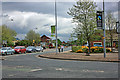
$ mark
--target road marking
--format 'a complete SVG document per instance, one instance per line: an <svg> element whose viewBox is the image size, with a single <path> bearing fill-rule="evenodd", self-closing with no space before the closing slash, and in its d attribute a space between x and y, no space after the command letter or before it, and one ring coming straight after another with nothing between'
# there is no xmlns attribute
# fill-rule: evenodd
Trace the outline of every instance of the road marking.
<svg viewBox="0 0 120 80"><path fill-rule="evenodd" d="M56 68L57 72L58 71L64 70L61 68Z"/></svg>
<svg viewBox="0 0 120 80"><path fill-rule="evenodd" d="M11 75L13 74L7 76L12 77L16 75Z"/></svg>
<svg viewBox="0 0 120 80"><path fill-rule="evenodd" d="M40 71L44 69L34 69L32 70L31 71L31 72Z"/></svg>
<svg viewBox="0 0 120 80"><path fill-rule="evenodd" d="M103 73L105 71L95 70L82 70L82 72L98 72Z"/></svg>

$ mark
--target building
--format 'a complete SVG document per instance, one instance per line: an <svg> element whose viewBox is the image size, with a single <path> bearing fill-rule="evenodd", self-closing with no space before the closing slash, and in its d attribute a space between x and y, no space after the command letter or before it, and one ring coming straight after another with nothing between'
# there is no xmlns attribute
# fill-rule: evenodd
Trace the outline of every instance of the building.
<svg viewBox="0 0 120 80"><path fill-rule="evenodd" d="M116 30L111 31L113 32L112 35L112 46L115 47L118 45L118 33L117 35ZM106 45L107 47L111 47L111 40L109 32L109 30L107 30L105 31L109 34L106 35Z"/></svg>
<svg viewBox="0 0 120 80"><path fill-rule="evenodd" d="M50 38L45 35L44 35L42 36L41 37L41 45L47 47L48 47L51 42L51 38Z"/></svg>

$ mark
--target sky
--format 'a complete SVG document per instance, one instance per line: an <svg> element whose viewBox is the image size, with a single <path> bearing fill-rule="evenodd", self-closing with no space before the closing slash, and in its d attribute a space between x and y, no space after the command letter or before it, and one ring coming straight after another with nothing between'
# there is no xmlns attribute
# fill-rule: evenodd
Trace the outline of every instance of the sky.
<svg viewBox="0 0 120 80"><path fill-rule="evenodd" d="M9 0L9 1L2 2L2 16L1 15L2 19L2 24L5 24L9 27L17 32L17 36L16 37L20 39L24 39L26 35L26 34L29 30L33 30L38 33L42 36L43 35L47 35L49 37L53 39L56 39L51 37L50 37L51 33L51 25L55 25L55 7L54 2L43 2L45 1L39 2L23 2L25 1L21 2L13 2ZM76 27L75 23L72 23L72 17L66 13L70 10L67 10L72 7L76 2L76 1L73 2L57 2L57 18L58 22L57 26L58 34L58 38L62 41L68 41L70 37L70 35L75 27ZM109 10L110 9L113 13L116 18L118 17L118 6L116 2L106 2L105 5L105 11ZM102 4L101 2L97 2L98 7L101 8L102 8ZM13 19L13 21L10 21L10 19ZM37 28L39 29L36 29Z"/></svg>

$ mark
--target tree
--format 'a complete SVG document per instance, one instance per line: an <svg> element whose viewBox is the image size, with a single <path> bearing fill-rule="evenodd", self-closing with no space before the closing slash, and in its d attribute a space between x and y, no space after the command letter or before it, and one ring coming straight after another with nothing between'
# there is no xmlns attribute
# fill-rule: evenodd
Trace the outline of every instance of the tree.
<svg viewBox="0 0 120 80"><path fill-rule="evenodd" d="M107 12L106 19L106 23L108 30L108 34L110 38L111 46L111 50L113 46L113 44L112 46L113 42L113 36L115 32L116 19L114 17L111 11L110 10Z"/></svg>
<svg viewBox="0 0 120 80"><path fill-rule="evenodd" d="M81 2L81 0L80 0L75 4L77 5L72 5L74 6L70 9L69 10L68 14L72 16L73 18L73 22L77 24L77 27L73 29L75 30L73 31L77 31L74 33L78 34L82 34L84 36L83 39L88 41L89 49L88 54L85 55L89 55L90 53L90 41L92 40L91 37L92 36L94 32L94 28L96 28L96 6L97 8L96 3L92 2L88 1L90 0L85 0L85 2Z"/></svg>
<svg viewBox="0 0 120 80"><path fill-rule="evenodd" d="M39 33L35 33L35 31L31 30L27 33L27 34L25 38L26 39L30 41L31 42L38 44L40 41L40 34Z"/></svg>
<svg viewBox="0 0 120 80"><path fill-rule="evenodd" d="M94 34L92 36L92 40L94 41L98 41L102 40L103 36L103 30L95 30Z"/></svg>
<svg viewBox="0 0 120 80"><path fill-rule="evenodd" d="M32 42L28 40L22 40L17 42L16 41L16 46L28 46L32 45Z"/></svg>
<svg viewBox="0 0 120 80"><path fill-rule="evenodd" d="M0 26L2 29L2 42L5 41L7 41L7 45L10 46L14 45L13 44L12 41L15 40L15 36L17 35L16 31L13 30L9 28L5 25L1 25L3 26Z"/></svg>

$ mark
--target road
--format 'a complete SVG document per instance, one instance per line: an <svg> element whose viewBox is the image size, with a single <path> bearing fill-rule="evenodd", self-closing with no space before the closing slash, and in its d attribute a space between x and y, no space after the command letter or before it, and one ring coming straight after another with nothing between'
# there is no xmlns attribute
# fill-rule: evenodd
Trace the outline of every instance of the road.
<svg viewBox="0 0 120 80"><path fill-rule="evenodd" d="M12 55L5 56L5 60L2 61L2 77L5 78L117 78L118 76L118 63L106 62L83 61L78 61L60 60L48 59L36 57L41 54L51 53L55 52L55 49L50 49L52 50L47 50L43 52L37 53L20 54L14 55L10 56ZM68 48L64 50L70 50L70 48Z"/></svg>

